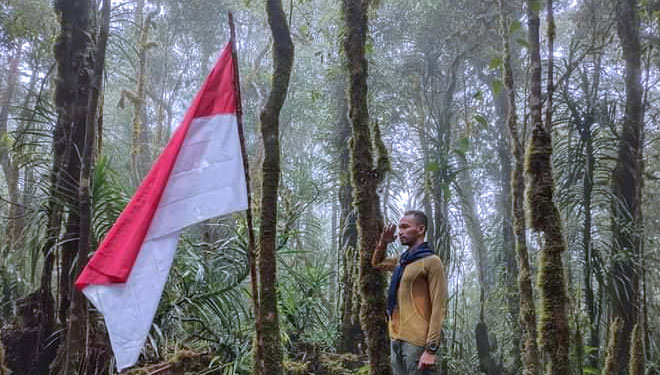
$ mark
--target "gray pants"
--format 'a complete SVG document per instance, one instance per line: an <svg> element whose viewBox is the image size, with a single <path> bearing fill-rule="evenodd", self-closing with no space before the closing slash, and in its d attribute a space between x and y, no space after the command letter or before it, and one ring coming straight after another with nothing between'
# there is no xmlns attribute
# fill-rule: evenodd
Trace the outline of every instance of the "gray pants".
<svg viewBox="0 0 660 375"><path fill-rule="evenodd" d="M419 359L424 351L424 347L419 346L400 340L391 340L391 364L393 372L393 375L425 375L432 374L435 369L426 367L423 371L418 369Z"/></svg>

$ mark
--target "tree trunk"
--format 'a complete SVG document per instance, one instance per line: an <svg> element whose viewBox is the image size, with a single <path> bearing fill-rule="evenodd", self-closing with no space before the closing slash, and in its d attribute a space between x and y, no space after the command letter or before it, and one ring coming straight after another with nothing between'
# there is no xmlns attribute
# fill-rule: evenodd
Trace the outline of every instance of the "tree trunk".
<svg viewBox="0 0 660 375"><path fill-rule="evenodd" d="M342 261L342 286L343 296L341 302L341 328L337 348L338 352L358 353L359 347L364 338L359 321L359 299L355 292L356 290L355 283L358 278L357 234L355 218L355 213L352 207L352 189L350 175L350 150L349 146L351 131L351 125L347 116L348 107L345 80L338 80L336 95L338 99L337 114L337 126L335 138L335 147L338 154L338 178L340 182L338 196L340 207L339 234L339 250Z"/></svg>
<svg viewBox="0 0 660 375"><path fill-rule="evenodd" d="M533 131L526 157L525 171L529 181L527 195L531 228L542 235L542 246L539 262L538 287L540 291L541 315L539 324L540 336L539 344L547 356L546 375L568 375L571 371L569 358L570 338L567 314L567 298L562 258L562 254L566 249L561 226L561 218L553 200L554 190L554 182L551 162L552 150L551 127L552 129L553 61L554 22L553 18L552 1L548 0L548 55L547 102L545 127L542 120L541 73L538 9L534 9L534 0L529 0L527 5L528 11L528 34L530 46L531 74L530 81L530 115Z"/></svg>
<svg viewBox="0 0 660 375"><path fill-rule="evenodd" d="M81 168L80 152L85 152L85 134L89 126L90 96L92 96L94 57L91 50L91 36L90 15L93 10L91 0L64 1L58 0L55 4L55 9L60 18L61 32L54 50L57 64L57 72L55 102L58 115L56 134L61 130L64 144L63 165L54 165L54 170L63 169L66 179L61 175L55 178L55 192L63 188L69 191L78 191ZM84 361L86 321L76 314L73 303L67 317L62 316L62 320L67 320L66 345L60 345L56 362L52 368L52 372L58 374L80 374ZM63 304L60 310L67 311L71 290L70 266L79 250L79 202L72 196L59 196L54 199L65 200L70 208L64 238L69 240L63 248L63 263L61 289ZM54 146L57 153L61 141L56 137ZM83 311L82 315L87 314L84 305L80 307ZM82 257L86 259L86 252Z"/></svg>
<svg viewBox="0 0 660 375"><path fill-rule="evenodd" d="M281 0L267 0L266 9L273 40L273 63L272 88L266 104L260 114L262 138L264 143L264 158L262 166L262 182L261 215L259 238L259 258L258 263L260 286L260 295L259 312L263 331L258 343L262 356L255 365L255 374L266 375L282 375L282 353L277 306L276 277L276 240L277 218L277 201L280 172L279 115L287 94L293 61L294 49L290 33L282 6Z"/></svg>
<svg viewBox="0 0 660 375"><path fill-rule="evenodd" d="M87 109L85 116L85 128L83 146L81 150L81 167L78 186L79 216L79 238L77 242L77 261L74 268L73 276L77 276L87 263L91 237L91 198L90 193L92 164L94 160L95 150L95 136L97 124L100 93L102 89L106 46L109 33L110 15L110 0L103 0L103 6L100 29L97 36L93 60L89 61L93 66L93 74L90 81ZM65 360L60 372L63 375L88 373L87 340L88 312L86 299L80 291L73 290L67 325L66 345L62 347L66 350Z"/></svg>
<svg viewBox="0 0 660 375"><path fill-rule="evenodd" d="M639 31L638 5L636 0L618 0L616 13L617 31L621 43L625 65L625 90L626 94L624 120L619 142L618 155L613 175L613 189L612 226L614 239L613 270L612 284L610 293L613 317L621 319L622 324L620 339L616 341L614 374L621 375L626 373L630 359L631 337L633 329L639 319L639 269L641 210L640 204L642 180L642 143L643 119L640 46Z"/></svg>
<svg viewBox="0 0 660 375"><path fill-rule="evenodd" d="M5 138L8 133L8 129L9 111L19 77L19 63L21 59L22 50L20 42L9 62L9 70L7 80L7 85L2 100L2 106L0 109L0 166L3 171L7 185L7 191L9 200L8 205L6 235L9 252L13 249L15 243L20 236L21 227L18 223L22 213L22 206L20 202L20 196L18 168L12 159L9 145Z"/></svg>
<svg viewBox="0 0 660 375"><path fill-rule="evenodd" d="M519 271L518 276L518 284L520 296L520 319L522 338L522 362L524 375L539 375L540 369L537 342L536 319L535 306L531 278L532 272L530 266L525 234L526 230L526 223L523 203L525 186L523 176L523 141L519 135L513 76L508 29L508 21L504 9L504 0L499 0L501 19L504 34L503 41L504 58L503 71L503 80L508 99L508 110L507 121L509 132L511 151L514 164L511 176L512 206L513 227L515 240L515 249L517 257Z"/></svg>
<svg viewBox="0 0 660 375"><path fill-rule="evenodd" d="M343 0L342 5L343 16L346 27L346 34L343 42L349 78L349 111L352 128L351 151L351 177L353 188L353 204L357 213L357 220L360 260L360 279L359 283L362 302L360 314L360 322L366 337L371 375L391 375L389 360L389 341L387 333L385 299L384 293L385 285L384 275L372 267L371 260L375 244L378 242L383 226L383 222L377 189L389 167L387 153L381 139L377 125L370 127L367 99L367 86L368 64L364 54L368 30L368 11L370 0Z"/></svg>
<svg viewBox="0 0 660 375"><path fill-rule="evenodd" d="M520 312L520 295L517 282L518 278L518 268L515 249L516 243L513 224L512 199L512 186L511 182L512 170L512 160L510 140L507 135L508 98L503 89L500 94L495 96L495 105L498 115L497 128L502 134L498 137L497 146L501 166L500 185L501 192L499 197L500 205L499 209L502 216L502 255L505 270L503 283L506 289L506 297L511 326L508 336L511 341L510 352L506 354L509 359L502 364L506 367L505 373L518 373L522 367L520 347L521 341Z"/></svg>
<svg viewBox="0 0 660 375"><path fill-rule="evenodd" d="M3 344L2 337L0 334L0 375L8 375L9 371L5 364L5 348Z"/></svg>
<svg viewBox="0 0 660 375"><path fill-rule="evenodd" d="M130 99L133 104L134 108L132 120L133 132L131 148L131 164L133 173L137 183L141 180L148 170L151 159L148 142L148 130L145 125L147 92L146 88L147 80L147 52L156 45L149 41L149 33L155 12L151 12L144 18L144 0L139 0L136 9L135 20L138 30L136 31L138 58L136 77L136 88L134 93L125 92L125 95Z"/></svg>
<svg viewBox="0 0 660 375"><path fill-rule="evenodd" d="M475 328L475 338L480 370L485 374L490 375L497 375L502 374L502 370L501 365L491 356L491 346L489 340L488 328L485 317L485 306L490 290L490 283L487 279L487 250L481 226L481 222L475 207L473 183L472 178L465 155L458 154L457 158L459 171L458 182L456 185L461 206L461 210L468 233L473 251L473 255L477 268L477 276L480 292L480 304L479 320Z"/></svg>

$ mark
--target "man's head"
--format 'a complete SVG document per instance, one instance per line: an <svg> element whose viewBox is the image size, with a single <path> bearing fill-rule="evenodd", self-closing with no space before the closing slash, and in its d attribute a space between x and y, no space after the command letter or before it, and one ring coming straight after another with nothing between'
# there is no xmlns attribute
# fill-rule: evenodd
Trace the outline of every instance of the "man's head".
<svg viewBox="0 0 660 375"><path fill-rule="evenodd" d="M403 217L399 220L399 239L402 245L410 246L414 246L424 242L428 219L424 212L416 210L410 210L405 212Z"/></svg>

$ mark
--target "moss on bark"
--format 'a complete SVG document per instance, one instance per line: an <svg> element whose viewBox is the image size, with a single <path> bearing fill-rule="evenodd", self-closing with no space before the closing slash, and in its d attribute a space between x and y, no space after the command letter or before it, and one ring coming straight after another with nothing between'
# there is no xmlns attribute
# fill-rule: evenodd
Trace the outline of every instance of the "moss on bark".
<svg viewBox="0 0 660 375"><path fill-rule="evenodd" d="M526 225L524 209L524 195L525 183L523 177L523 143L518 131L518 123L516 111L516 104L509 38L507 33L503 39L504 54L503 79L508 101L507 123L509 132L511 151L514 163L514 167L511 172L511 184L513 229L515 240L515 250L519 269L518 282L520 297L519 301L520 305L519 316L522 340L522 353L523 375L538 375L540 368L537 341L536 316L534 299L531 278L531 272L525 234L526 230ZM499 0L503 32L508 33L509 28L507 24L503 0Z"/></svg>
<svg viewBox="0 0 660 375"><path fill-rule="evenodd" d="M258 269L259 273L259 316L262 332L257 332L257 348L260 358L256 358L255 374L270 375L282 375L282 350L277 306L276 245L278 194L280 171L279 115L285 100L288 89L294 55L294 49L289 29L283 9L281 0L267 0L266 9L273 40L273 72L271 84L272 89L265 105L260 114L262 136L264 147L264 159L262 165L262 178L261 215L259 237Z"/></svg>
<svg viewBox="0 0 660 375"><path fill-rule="evenodd" d="M615 318L611 324L609 329L609 333L606 351L605 352L605 360L602 372L602 375L615 375L619 372L620 364L617 363L616 349L618 345L616 341L619 341L622 328L622 322L620 318Z"/></svg>
<svg viewBox="0 0 660 375"><path fill-rule="evenodd" d="M389 342L386 323L384 290L386 284L383 274L370 265L374 246L378 241L383 225L377 188L389 166L386 150L380 138L378 126L369 126L369 117L367 101L367 77L368 65L365 55L365 47L368 31L368 11L370 0L343 0L342 10L346 28L345 38L343 42L349 78L349 116L352 124L351 155L351 177L353 188L353 204L356 209L360 256L359 267L360 273L359 284L362 301L360 315L360 321L366 337L371 375L391 375L389 360Z"/></svg>
<svg viewBox="0 0 660 375"><path fill-rule="evenodd" d="M645 360L643 342L642 328L638 322L633 329L632 334L631 340L630 359L629 366L628 375L644 375L644 364Z"/></svg>
<svg viewBox="0 0 660 375"><path fill-rule="evenodd" d="M539 323L539 345L548 358L544 371L549 375L566 375L571 373L569 354L570 346L570 334L567 315L567 298L562 258L562 253L567 249L563 238L561 219L553 199L554 185L552 166L552 141L551 137L553 84L552 79L552 59L548 64L546 124L542 121L541 72L539 29L540 20L533 0L528 0L527 8L529 49L531 69L529 102L530 106L530 119L533 126L532 136L526 151L525 164L525 172L528 179L527 189L528 221L532 229L542 235L542 247L539 260L539 268L537 283L540 293L541 305ZM552 55L554 35L552 2L548 0L548 46L549 54Z"/></svg>

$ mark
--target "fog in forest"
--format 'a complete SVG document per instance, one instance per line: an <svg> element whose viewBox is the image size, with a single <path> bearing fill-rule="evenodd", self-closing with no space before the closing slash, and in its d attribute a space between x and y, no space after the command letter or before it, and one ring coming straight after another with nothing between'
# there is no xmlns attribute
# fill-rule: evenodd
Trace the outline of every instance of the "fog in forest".
<svg viewBox="0 0 660 375"><path fill-rule="evenodd" d="M117 374L117 364L104 317L74 284L105 238L166 146L176 140L176 131L230 39L229 11L235 24L233 71L240 82L240 112L234 112L242 126L251 209L200 220L181 231L169 274L137 362L125 374L392 375L385 300L391 275L371 265L384 225L398 222L407 210L421 210L428 218L426 241L444 265L448 290L434 374L539 375L660 375L660 69L660 1L656 0L263 0L2 0L0 6L0 375ZM129 239L145 237L149 224L128 223ZM393 257L407 249L397 240L385 250ZM151 213L160 202L153 184L142 189L157 195Z"/></svg>

